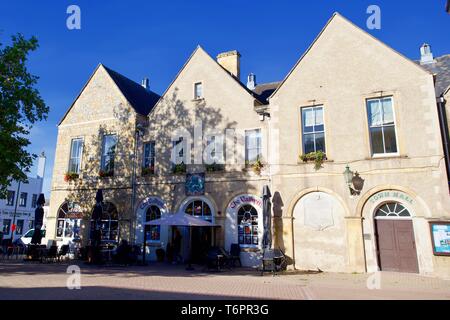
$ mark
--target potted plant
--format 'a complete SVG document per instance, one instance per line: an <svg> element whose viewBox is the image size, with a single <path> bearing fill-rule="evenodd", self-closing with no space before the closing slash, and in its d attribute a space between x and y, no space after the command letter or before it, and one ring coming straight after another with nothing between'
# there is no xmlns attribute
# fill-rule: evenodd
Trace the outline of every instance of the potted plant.
<svg viewBox="0 0 450 320"><path fill-rule="evenodd" d="M314 161L314 167L316 171L320 169L321 168L323 163L326 159L326 155L324 152L320 151L315 151L317 152L312 152L305 154L301 155L300 158L303 162L307 162Z"/></svg>
<svg viewBox="0 0 450 320"><path fill-rule="evenodd" d="M69 182L75 180L79 178L79 174L74 172L66 172L64 176L64 180L65 182Z"/></svg>
<svg viewBox="0 0 450 320"><path fill-rule="evenodd" d="M259 157L253 162L246 162L246 165L249 165L253 170L256 174L260 174L263 168L264 168L264 164L262 162Z"/></svg>
<svg viewBox="0 0 450 320"><path fill-rule="evenodd" d="M186 172L186 166L183 161L182 163L178 164L175 164L172 171L173 171L174 174L181 174Z"/></svg>
<svg viewBox="0 0 450 320"><path fill-rule="evenodd" d="M100 170L99 172L99 176L100 178L111 177L113 176L113 172L111 169L110 171Z"/></svg>
<svg viewBox="0 0 450 320"><path fill-rule="evenodd" d="M151 167L143 167L142 170L141 175L144 176L151 175L155 173L154 166L149 166Z"/></svg>
<svg viewBox="0 0 450 320"><path fill-rule="evenodd" d="M215 162L212 164L205 164L206 171L209 172L213 172L222 171L224 170L224 166L222 164L218 164Z"/></svg>

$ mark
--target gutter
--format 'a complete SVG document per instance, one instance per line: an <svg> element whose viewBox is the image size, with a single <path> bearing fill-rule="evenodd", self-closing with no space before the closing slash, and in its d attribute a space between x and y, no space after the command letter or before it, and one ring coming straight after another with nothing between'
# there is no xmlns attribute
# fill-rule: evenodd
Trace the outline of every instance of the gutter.
<svg viewBox="0 0 450 320"><path fill-rule="evenodd" d="M446 105L446 101L443 96L437 98L437 102L439 118L443 147L446 169L449 192L450 194L450 156L449 135L449 130L448 123L446 115L445 107Z"/></svg>

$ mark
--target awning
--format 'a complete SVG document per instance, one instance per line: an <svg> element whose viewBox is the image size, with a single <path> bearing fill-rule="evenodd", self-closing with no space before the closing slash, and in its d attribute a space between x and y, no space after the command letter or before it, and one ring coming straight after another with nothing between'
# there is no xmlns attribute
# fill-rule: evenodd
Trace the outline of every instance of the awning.
<svg viewBox="0 0 450 320"><path fill-rule="evenodd" d="M207 227L218 227L219 225L214 224L210 222L190 215L183 213L178 213L174 214L165 214L162 218L146 222L145 225L159 225L174 226Z"/></svg>

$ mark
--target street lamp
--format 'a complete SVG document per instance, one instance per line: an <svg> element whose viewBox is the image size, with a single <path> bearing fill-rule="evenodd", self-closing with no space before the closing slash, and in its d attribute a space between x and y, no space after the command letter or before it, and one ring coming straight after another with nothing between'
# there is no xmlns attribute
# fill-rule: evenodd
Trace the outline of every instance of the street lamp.
<svg viewBox="0 0 450 320"><path fill-rule="evenodd" d="M354 172L350 170L349 166L347 164L346 169L343 173L345 181L348 187L349 187L350 193L352 196L356 195L360 195L364 185L364 179L362 179L357 171L354 174Z"/></svg>

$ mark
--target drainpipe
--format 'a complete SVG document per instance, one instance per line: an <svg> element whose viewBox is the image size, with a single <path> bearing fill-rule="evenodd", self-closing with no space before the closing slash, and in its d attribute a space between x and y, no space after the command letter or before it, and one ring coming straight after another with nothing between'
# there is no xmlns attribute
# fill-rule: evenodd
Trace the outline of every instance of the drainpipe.
<svg viewBox="0 0 450 320"><path fill-rule="evenodd" d="M443 149L444 153L448 185L450 194L450 158L449 135L449 131L445 108L446 102L443 96L437 98L437 104L438 108L439 118L441 133L443 144Z"/></svg>

